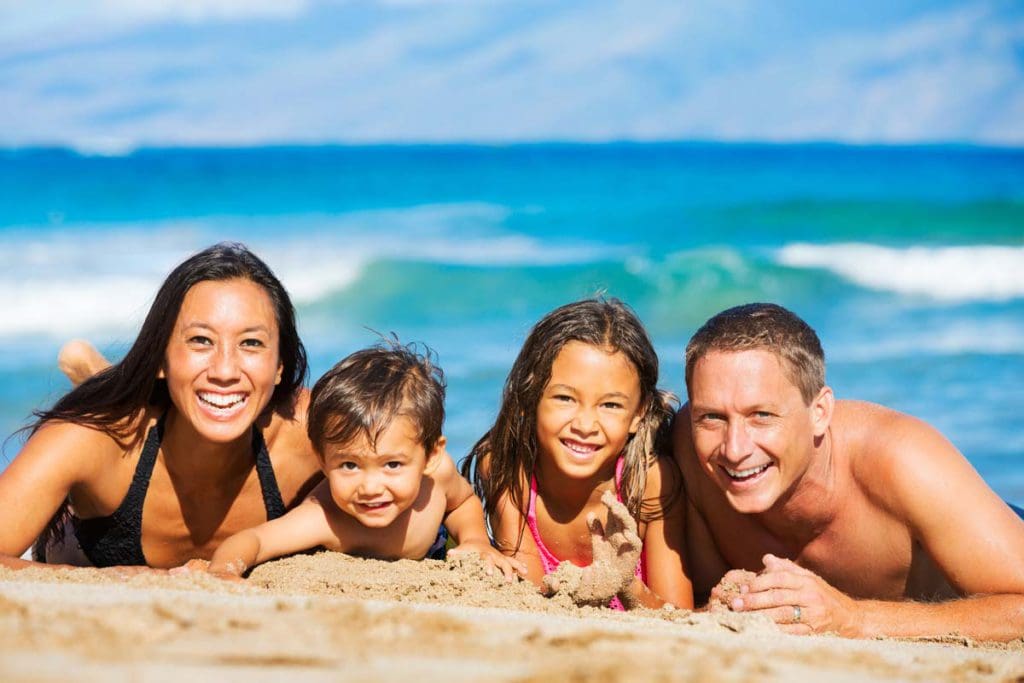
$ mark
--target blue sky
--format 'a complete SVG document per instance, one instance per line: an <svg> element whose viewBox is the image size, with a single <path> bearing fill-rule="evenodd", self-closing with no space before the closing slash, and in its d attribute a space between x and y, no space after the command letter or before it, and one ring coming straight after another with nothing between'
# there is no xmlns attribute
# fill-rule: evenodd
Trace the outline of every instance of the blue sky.
<svg viewBox="0 0 1024 683"><path fill-rule="evenodd" d="M0 145L65 144L88 150L117 151L143 145L244 145L273 143L588 140L829 140L860 143L947 142L1024 145L1024 4L1016 0L953 2L906 0L848 2L735 0L365 0L52 0L44 3L0 0Z"/></svg>

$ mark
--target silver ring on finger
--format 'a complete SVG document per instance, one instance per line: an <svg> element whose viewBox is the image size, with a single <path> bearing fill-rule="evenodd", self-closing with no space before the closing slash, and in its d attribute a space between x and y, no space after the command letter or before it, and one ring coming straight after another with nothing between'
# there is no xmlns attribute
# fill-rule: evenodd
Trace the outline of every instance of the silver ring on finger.
<svg viewBox="0 0 1024 683"><path fill-rule="evenodd" d="M792 623L800 623L802 619L802 608L798 605L793 605L793 614Z"/></svg>

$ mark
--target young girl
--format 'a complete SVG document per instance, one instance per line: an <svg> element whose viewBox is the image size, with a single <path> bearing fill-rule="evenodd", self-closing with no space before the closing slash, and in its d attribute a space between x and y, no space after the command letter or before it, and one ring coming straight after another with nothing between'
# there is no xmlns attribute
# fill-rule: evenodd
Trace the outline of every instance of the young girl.
<svg viewBox="0 0 1024 683"><path fill-rule="evenodd" d="M621 528L621 519L609 519L610 506L601 501L604 492L613 492L637 521L642 550L636 564L628 562L626 576L610 605L622 610L624 605L656 607L668 602L681 607L692 607L692 587L685 572L683 544L685 504L681 494L681 478L674 463L655 452L671 413L671 395L657 389L658 360L648 336L634 313L622 302L614 299L573 302L549 313L530 332L505 384L502 404L494 426L477 442L463 466L463 474L472 479L484 503L498 548L526 564L528 578L538 585L564 560L578 566L590 566L596 550L606 557L628 552L619 534L603 533L606 527ZM584 573L584 581L594 582L598 577Z"/></svg>

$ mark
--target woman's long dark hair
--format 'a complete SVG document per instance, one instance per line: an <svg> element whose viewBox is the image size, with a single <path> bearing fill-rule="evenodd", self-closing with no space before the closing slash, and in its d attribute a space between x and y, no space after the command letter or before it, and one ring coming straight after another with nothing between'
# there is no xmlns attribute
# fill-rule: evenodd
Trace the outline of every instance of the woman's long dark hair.
<svg viewBox="0 0 1024 683"><path fill-rule="evenodd" d="M294 310L288 293L269 267L242 244L225 242L214 245L188 258L170 273L159 289L135 341L122 360L91 377L57 401L51 409L35 412L36 421L30 429L33 433L46 422L53 420L67 421L95 428L121 439L128 435L130 419L147 406L166 409L171 404L165 381L157 378L182 303L188 291L199 282L247 279L262 287L272 301L279 332L279 358L282 365L282 379L273 392L267 409L291 418L297 393L304 383L308 371L306 353L297 332Z"/></svg>
<svg viewBox="0 0 1024 683"><path fill-rule="evenodd" d="M156 377L164 361L166 349L183 301L188 291L199 282L247 279L262 287L272 301L279 332L279 360L282 365L282 379L276 386L266 409L291 419L298 392L304 384L308 370L306 353L297 332L294 309L287 291L266 264L240 243L224 243L214 245L188 258L170 273L159 289L135 341L123 359L88 379L58 400L51 409L35 412L36 421L28 428L32 434L49 421L66 421L95 428L122 442L140 436L134 418L148 407L165 410L172 404L165 381ZM69 513L67 498L34 545L33 556L45 562L46 545L62 540Z"/></svg>
<svg viewBox="0 0 1024 683"><path fill-rule="evenodd" d="M624 454L625 464L620 490L625 504L636 519L651 520L659 514L643 508L647 472L667 444L667 429L675 396L657 388L659 369L658 358L644 327L632 310L618 299L595 298L567 304L549 313L536 324L527 337L505 383L501 405L495 423L473 447L461 467L463 475L471 479L490 519L495 514L500 496L507 493L509 503L525 515L527 509L526 488L536 466L538 455L536 427L538 404L551 375L553 361L567 342L576 341L624 354L638 372L641 394L639 408L642 418L636 432L627 443Z"/></svg>

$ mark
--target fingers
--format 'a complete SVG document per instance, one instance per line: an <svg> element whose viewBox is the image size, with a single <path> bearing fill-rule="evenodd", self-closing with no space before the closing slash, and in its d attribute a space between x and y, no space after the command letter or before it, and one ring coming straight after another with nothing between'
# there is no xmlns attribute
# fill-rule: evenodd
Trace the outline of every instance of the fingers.
<svg viewBox="0 0 1024 683"><path fill-rule="evenodd" d="M792 621L793 605L801 604L801 594L795 590L785 589L773 589L764 591L745 593L732 599L729 606L738 611L769 611L773 612L777 610L788 611L785 615L780 613L783 621Z"/></svg>
<svg viewBox="0 0 1024 683"><path fill-rule="evenodd" d="M772 554L765 554L762 559L766 572L789 571L802 576L817 576L812 572L802 567L789 559L778 557Z"/></svg>
<svg viewBox="0 0 1024 683"><path fill-rule="evenodd" d="M781 589L798 590L807 585L808 581L808 577L788 571L778 571L771 573L763 573L749 580L746 584L747 590L752 593Z"/></svg>

